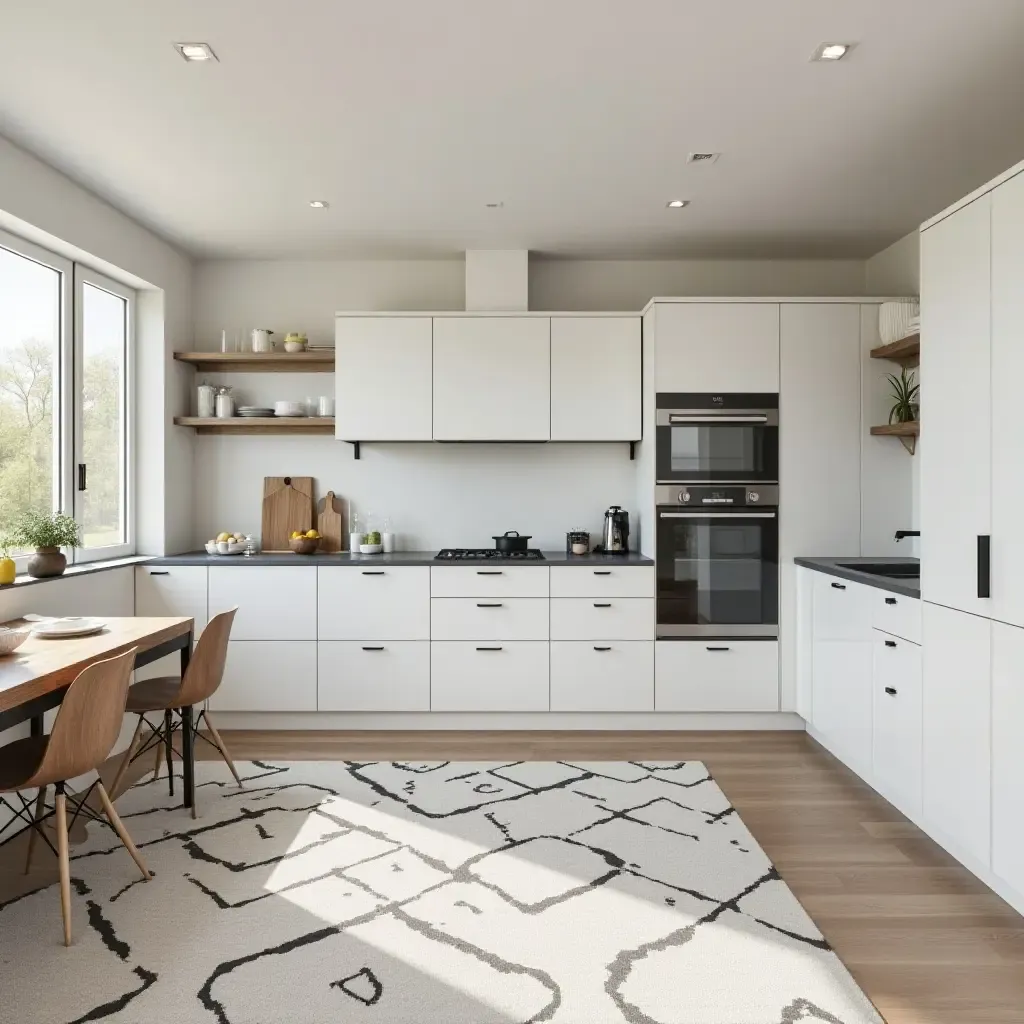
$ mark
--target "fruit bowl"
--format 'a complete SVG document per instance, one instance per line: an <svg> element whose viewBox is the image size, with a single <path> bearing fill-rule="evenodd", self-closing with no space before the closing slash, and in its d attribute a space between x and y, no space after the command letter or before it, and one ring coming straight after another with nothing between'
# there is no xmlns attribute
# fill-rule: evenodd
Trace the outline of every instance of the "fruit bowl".
<svg viewBox="0 0 1024 1024"><path fill-rule="evenodd" d="M361 554L378 554L383 551L382 544L368 544L364 543L359 546L359 550Z"/></svg>
<svg viewBox="0 0 1024 1024"><path fill-rule="evenodd" d="M0 656L6 655L11 653L21 646L29 636L30 630L26 629L14 629L6 627L0 627Z"/></svg>
<svg viewBox="0 0 1024 1024"><path fill-rule="evenodd" d="M290 539L288 544L293 553L306 555L314 553L318 548L320 544L320 538L314 538L303 537Z"/></svg>

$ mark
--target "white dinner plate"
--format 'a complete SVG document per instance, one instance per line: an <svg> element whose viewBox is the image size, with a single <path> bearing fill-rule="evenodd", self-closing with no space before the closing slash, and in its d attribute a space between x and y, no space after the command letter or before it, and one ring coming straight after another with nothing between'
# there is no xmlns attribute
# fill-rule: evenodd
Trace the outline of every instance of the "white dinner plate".
<svg viewBox="0 0 1024 1024"><path fill-rule="evenodd" d="M67 617L39 623L32 631L35 636L42 638L70 638L91 635L99 632L107 626L106 622L100 619L83 617Z"/></svg>

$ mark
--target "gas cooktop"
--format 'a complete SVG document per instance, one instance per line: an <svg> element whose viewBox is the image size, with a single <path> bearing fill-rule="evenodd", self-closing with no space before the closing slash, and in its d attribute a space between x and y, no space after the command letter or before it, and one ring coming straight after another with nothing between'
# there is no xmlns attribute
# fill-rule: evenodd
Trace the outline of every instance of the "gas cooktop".
<svg viewBox="0 0 1024 1024"><path fill-rule="evenodd" d="M446 548L439 551L435 557L440 560L465 561L529 561L544 560L544 554L539 549L528 549L524 551L512 552L502 552L493 548L477 549Z"/></svg>

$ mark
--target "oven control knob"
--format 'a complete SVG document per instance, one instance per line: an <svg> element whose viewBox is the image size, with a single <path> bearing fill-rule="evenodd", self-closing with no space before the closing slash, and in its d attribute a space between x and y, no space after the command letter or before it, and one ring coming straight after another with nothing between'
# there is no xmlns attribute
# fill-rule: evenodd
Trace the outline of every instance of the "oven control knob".
<svg viewBox="0 0 1024 1024"><path fill-rule="evenodd" d="M688 503L691 499L691 494L687 491L681 491L679 496L679 500L684 503Z"/></svg>
<svg viewBox="0 0 1024 1024"><path fill-rule="evenodd" d="M748 493L748 500L753 503L759 501L760 496L758 492L752 491Z"/></svg>

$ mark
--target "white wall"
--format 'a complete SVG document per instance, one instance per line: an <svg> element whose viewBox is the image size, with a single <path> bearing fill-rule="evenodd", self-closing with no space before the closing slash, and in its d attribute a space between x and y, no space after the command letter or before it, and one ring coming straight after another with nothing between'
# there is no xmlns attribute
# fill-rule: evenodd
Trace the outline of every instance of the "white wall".
<svg viewBox="0 0 1024 1024"><path fill-rule="evenodd" d="M180 550L189 540L192 497L191 438L185 432L171 428L171 416L185 405L192 381L185 368L173 364L170 353L176 348L190 347L192 324L192 263L165 241L35 157L0 136L0 226L139 287L140 293L137 339L137 396L139 457L137 461L139 548L148 553Z"/></svg>

